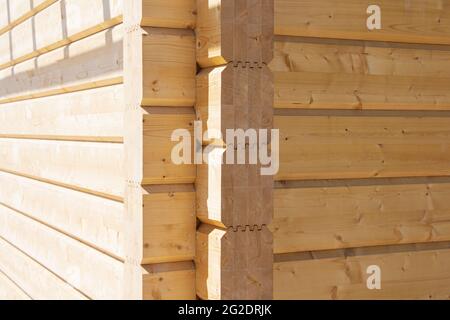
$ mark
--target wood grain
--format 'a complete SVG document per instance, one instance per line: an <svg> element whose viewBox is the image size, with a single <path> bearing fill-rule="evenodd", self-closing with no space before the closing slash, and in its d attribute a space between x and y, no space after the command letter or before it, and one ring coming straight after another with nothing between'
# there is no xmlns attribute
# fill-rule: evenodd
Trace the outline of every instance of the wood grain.
<svg viewBox="0 0 450 320"><path fill-rule="evenodd" d="M450 44L450 12L448 3L438 0L422 0L405 2L404 0L380 0L375 3L368 0L349 0L337 2L332 0L275 0L275 34L283 35L317 37L326 38L351 39L417 43ZM366 23L369 16L366 12L368 7L376 3L381 8L382 26L381 30L368 30Z"/></svg>
<svg viewBox="0 0 450 320"><path fill-rule="evenodd" d="M275 180L286 180L354 178L433 176L448 176L450 172L447 164L450 158L449 137L450 118L445 116L439 117L395 116L329 116L275 116L275 127L280 129L280 156L281 168Z"/></svg>
<svg viewBox="0 0 450 320"><path fill-rule="evenodd" d="M306 299L334 300L339 299L365 299L369 300L378 299L410 299L414 300L445 299L450 298L448 289L450 285L449 276L450 250L433 250L429 251L407 252L373 255L299 261L279 262L274 264L274 298L291 300ZM378 265L381 269L381 290L369 290L366 285L367 277L367 267L371 265Z"/></svg>
<svg viewBox="0 0 450 320"><path fill-rule="evenodd" d="M387 179L328 181L306 182L286 184L286 188L278 188L274 191L275 199L274 221L271 227L274 235L274 250L275 254L292 252L322 250L368 246L392 245L406 243L423 243L450 240L450 209L446 200L450 195L449 179L413 178L415 179Z"/></svg>

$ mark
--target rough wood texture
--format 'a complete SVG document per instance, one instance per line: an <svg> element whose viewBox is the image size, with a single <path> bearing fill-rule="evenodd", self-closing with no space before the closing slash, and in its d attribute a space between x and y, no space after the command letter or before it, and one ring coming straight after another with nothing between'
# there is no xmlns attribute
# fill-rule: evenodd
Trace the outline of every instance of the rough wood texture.
<svg viewBox="0 0 450 320"><path fill-rule="evenodd" d="M448 266L450 262L450 249L442 250L390 253L360 256L328 258L313 260L276 262L274 266L274 299L391 299L449 299L450 273ZM382 281L381 290L368 290L366 285L367 275L366 270L369 265L379 265L382 271Z"/></svg>
<svg viewBox="0 0 450 320"><path fill-rule="evenodd" d="M230 63L238 64L236 63L259 65L268 63L272 60L273 54L273 0L197 0L198 19L197 26L197 61L202 68Z"/></svg>
<svg viewBox="0 0 450 320"><path fill-rule="evenodd" d="M274 234L274 253L321 250L367 246L390 245L404 243L418 243L450 240L450 207L447 200L450 196L450 179L444 178L433 179L429 178L410 179L353 180L337 181L301 182L284 185L288 188L279 188L275 190L274 207L274 221L271 227Z"/></svg>
<svg viewBox="0 0 450 320"><path fill-rule="evenodd" d="M415 43L450 44L450 39L448 35L450 31L450 11L447 3L439 0L420 0L416 1L394 0L382 0L375 2L368 0L349 0L337 2L332 0L275 0L275 33L279 35L304 36L313 37L389 41ZM380 6L382 18L382 29L369 31L366 25L366 21L369 16L366 12L368 7L374 4Z"/></svg>
<svg viewBox="0 0 450 320"><path fill-rule="evenodd" d="M272 266L273 262L272 241L272 233L264 226L260 230L256 227L245 227L225 230L207 225L201 225L197 232L197 249L196 256L197 278L197 295L202 299L223 300L272 299Z"/></svg>

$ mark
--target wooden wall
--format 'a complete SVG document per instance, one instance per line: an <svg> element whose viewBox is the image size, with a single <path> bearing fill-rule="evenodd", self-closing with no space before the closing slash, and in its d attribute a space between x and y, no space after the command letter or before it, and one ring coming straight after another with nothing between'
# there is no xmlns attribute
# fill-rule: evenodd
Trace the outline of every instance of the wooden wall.
<svg viewBox="0 0 450 320"><path fill-rule="evenodd" d="M273 293L272 281L273 247L272 234L268 228L272 220L273 202L273 176L261 176L261 165L243 165L210 161L197 167L196 189L197 193L197 216L201 223L198 229L196 247L197 295L202 299L272 299ZM197 30L197 62L201 69L197 76L197 92L196 111L197 119L202 122L205 129L219 131L225 137L225 129L271 129L273 125L273 80L268 65L272 58L273 32L273 0L198 0L197 5L198 17ZM238 148L246 152L258 146L248 144L230 147L231 141L212 140L215 147L208 146L203 150L208 157L223 153L228 148Z"/></svg>
<svg viewBox="0 0 450 320"><path fill-rule="evenodd" d="M443 0L380 0L383 30L366 30L368 0L359 0L97 0L0 0L0 299L282 299L378 299L383 298L450 299L450 204L450 6ZM183 128L193 133L195 120L203 121L204 129L280 129L280 170L275 177L260 177L260 165L175 165L171 159L173 130ZM378 264L382 271L382 290L368 290L366 268ZM225 146L218 143L210 152L221 152Z"/></svg>
<svg viewBox="0 0 450 320"><path fill-rule="evenodd" d="M163 1L159 0L132 0L124 2L125 46L125 73L124 77L125 93L125 127L126 209L125 233L126 243L125 276L125 297L133 299L196 299L194 266L196 221L195 212L195 189L196 165L175 165L171 158L172 149L176 143L171 141L172 132L177 129L186 129L193 133L195 114L194 110L196 65L195 58L195 43L196 5L194 0Z"/></svg>
<svg viewBox="0 0 450 320"><path fill-rule="evenodd" d="M31 1L27 0L0 0L0 252L1 298L59 299L117 299L123 296L124 245L123 112L124 105L123 88L123 50L122 1L112 0Z"/></svg>
<svg viewBox="0 0 450 320"><path fill-rule="evenodd" d="M382 13L382 30L368 31L366 27L367 9L372 2L363 0L330 1L326 0L275 0L275 57L270 66L275 78L275 127L280 129L281 168L276 178L274 201L274 221L271 227L274 235L274 299L370 299L375 298L448 299L450 290L448 261L450 233L450 111L450 4L445 1L413 1L395 0L377 1ZM382 290L368 290L366 286L368 265L380 265L382 272Z"/></svg>

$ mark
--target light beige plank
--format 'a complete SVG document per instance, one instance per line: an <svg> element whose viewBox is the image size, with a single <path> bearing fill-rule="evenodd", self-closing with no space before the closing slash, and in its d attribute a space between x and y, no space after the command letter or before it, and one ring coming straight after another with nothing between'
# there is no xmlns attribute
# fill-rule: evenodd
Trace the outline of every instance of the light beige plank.
<svg viewBox="0 0 450 320"><path fill-rule="evenodd" d="M123 220L124 208L123 203L106 199L46 183L14 175L0 171L0 203L8 206L86 243L118 257L124 257Z"/></svg>
<svg viewBox="0 0 450 320"><path fill-rule="evenodd" d="M124 98L122 85L116 85L84 91L17 102L3 105L0 109L0 137L16 137L44 139L56 139L123 142L123 120Z"/></svg>
<svg viewBox="0 0 450 320"><path fill-rule="evenodd" d="M0 206L0 236L17 247L21 250L64 280L84 293L89 297L95 299L119 299L122 294L123 263L98 251L33 220L26 217L4 206Z"/></svg>
<svg viewBox="0 0 450 320"><path fill-rule="evenodd" d="M4 272L24 291L33 299L38 300L86 300L87 297L39 263L6 241L0 238L0 269Z"/></svg>
<svg viewBox="0 0 450 320"><path fill-rule="evenodd" d="M15 0L0 0L0 35L8 31L25 21L31 17L44 10L59 0Z"/></svg>
<svg viewBox="0 0 450 320"><path fill-rule="evenodd" d="M74 188L120 200L123 195L124 189L123 166L123 146L119 144L83 142L50 141L40 140L5 139L0 139L0 170L18 173L24 175Z"/></svg>
<svg viewBox="0 0 450 320"><path fill-rule="evenodd" d="M0 71L0 104L34 98L93 88L120 83L122 82L123 60L122 26L117 26L111 30L99 33L82 40L6 69Z"/></svg>
<svg viewBox="0 0 450 320"><path fill-rule="evenodd" d="M19 287L9 278L1 271L0 272L0 300L2 301L9 300L7 301L18 300L30 300L30 297Z"/></svg>
<svg viewBox="0 0 450 320"><path fill-rule="evenodd" d="M2 69L36 57L43 53L59 48L114 26L122 22L122 2L119 0L95 0L91 1L85 0L73 0L67 2L59 1L50 6L45 10L39 12L15 27L10 31L0 36L0 41L3 45L0 54L0 69Z"/></svg>

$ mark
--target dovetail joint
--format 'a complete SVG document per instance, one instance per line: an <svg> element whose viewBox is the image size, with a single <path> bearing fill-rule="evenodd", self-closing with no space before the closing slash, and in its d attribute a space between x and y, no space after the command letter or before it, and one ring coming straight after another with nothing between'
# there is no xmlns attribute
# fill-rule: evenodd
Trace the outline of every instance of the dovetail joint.
<svg viewBox="0 0 450 320"><path fill-rule="evenodd" d="M262 225L248 225L230 226L229 225L228 230L235 232L246 232L250 231L251 232L257 231L261 231L267 226L264 224Z"/></svg>

